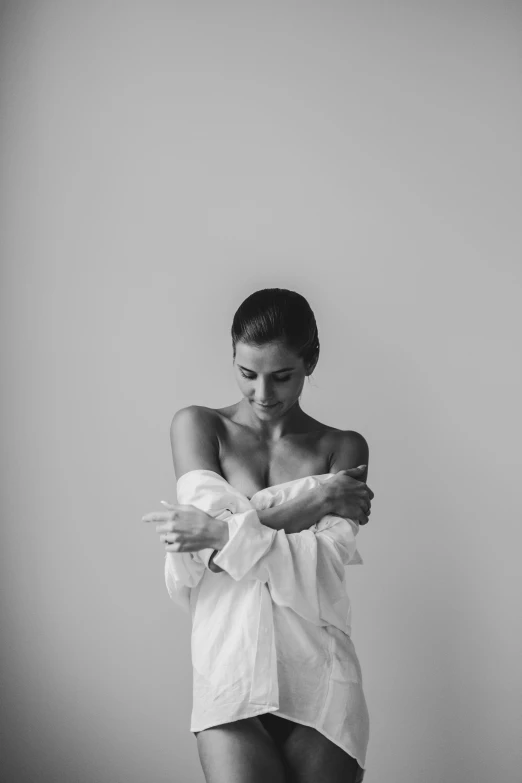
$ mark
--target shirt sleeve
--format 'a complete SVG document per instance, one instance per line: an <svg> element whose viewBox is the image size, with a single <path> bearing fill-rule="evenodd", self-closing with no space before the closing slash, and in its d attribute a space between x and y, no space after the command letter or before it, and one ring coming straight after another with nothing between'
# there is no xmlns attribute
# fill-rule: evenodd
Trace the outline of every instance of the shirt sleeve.
<svg viewBox="0 0 522 783"><path fill-rule="evenodd" d="M201 579L205 570L205 565L198 556L200 553L186 552L166 552L165 559L165 580L168 593L171 599L180 606L185 612L190 613L190 592L193 587L197 586Z"/></svg>
<svg viewBox="0 0 522 783"><path fill-rule="evenodd" d="M349 620L350 604L346 588L345 566L357 555L356 536L359 526L355 521L327 514L321 521L327 523L327 527L316 526L316 531L309 529L296 533L288 533L262 525L254 508L228 518L229 530L229 540L212 561L236 580L246 578L259 580L267 584L273 600L276 604L290 608L305 619L317 625L333 625L346 632Z"/></svg>
<svg viewBox="0 0 522 783"><path fill-rule="evenodd" d="M227 519L233 513L238 511L241 503L249 505L248 500L244 498L218 474L213 471L203 470L195 470L183 475L177 482L177 501L181 504L192 504L214 517L223 520ZM208 568L208 562L215 549L206 548L195 552L166 552L164 570L166 586L170 598L189 614L190 612L190 593L201 581Z"/></svg>
<svg viewBox="0 0 522 783"><path fill-rule="evenodd" d="M195 552L166 552L165 561L165 581L169 597L189 614L190 612L190 590L198 585L208 567L208 560L215 550L211 548L206 548ZM231 513L231 509L228 508L213 516L224 521Z"/></svg>

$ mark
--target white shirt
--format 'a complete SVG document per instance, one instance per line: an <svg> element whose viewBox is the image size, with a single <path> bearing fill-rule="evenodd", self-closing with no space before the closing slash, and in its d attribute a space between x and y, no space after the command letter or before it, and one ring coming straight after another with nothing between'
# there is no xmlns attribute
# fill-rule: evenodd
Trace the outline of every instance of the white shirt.
<svg viewBox="0 0 522 783"><path fill-rule="evenodd" d="M359 523L330 514L302 532L288 533L261 524L257 511L288 501L332 478L335 473L309 476L262 489L249 500L213 470L193 470L181 476L177 483L178 504L192 504L215 518L228 521L230 539L212 560L224 570L215 574L207 568L212 548L193 552L166 552L165 577L169 596L192 617L193 705L190 730L195 732L217 725L269 712L314 728L351 755L364 768L369 735L369 715L364 695L361 667L351 639L351 605L346 589L345 566L364 563L355 546Z"/></svg>

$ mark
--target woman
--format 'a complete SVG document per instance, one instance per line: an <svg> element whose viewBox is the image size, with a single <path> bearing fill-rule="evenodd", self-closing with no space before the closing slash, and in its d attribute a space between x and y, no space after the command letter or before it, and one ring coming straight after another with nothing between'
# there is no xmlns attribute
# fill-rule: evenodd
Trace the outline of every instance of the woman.
<svg viewBox="0 0 522 783"><path fill-rule="evenodd" d="M369 455L366 440L356 432L339 430L314 420L301 409L299 401L306 377L311 376L320 355L316 321L308 302L298 293L278 288L254 292L238 308L232 323L233 365L242 400L221 410L192 405L177 412L171 423L171 443L178 490L188 498L228 498L221 520L213 505L185 503L146 515L143 520L158 522L156 529L165 545L167 559L174 564L172 584L187 591L187 607L203 616L208 640L192 641L195 676L208 669L206 684L221 677L215 697L237 698L238 678L227 694L225 672L250 656L249 644L235 645L234 631L241 623L231 613L240 609L249 589L255 600L269 602L277 658L276 697L241 702L241 709L251 716L224 722L223 713L208 711L205 729L194 730L206 782L279 783L357 783L362 780L369 724L359 664L349 634L350 624L327 603L335 597L337 609L345 612L348 605L339 597L339 586L344 590L344 562L362 562L355 549L352 527L367 523L374 494L365 483ZM244 570L234 572L230 567L230 549L239 550L232 519L243 521L248 517L258 527L251 530L267 541ZM347 527L335 527L337 538L316 532L327 516ZM317 599L317 615L306 604L307 585L316 580L310 603ZM337 557L351 535L351 553L343 560ZM210 624L222 612L217 632L212 636ZM186 558L187 578L180 576L181 557ZM212 690L207 690L197 698L213 701ZM203 480L192 497L190 487ZM362 764L347 751L353 748ZM267 654L257 656L262 666ZM245 548L238 556L250 556ZM286 584L278 585L279 575Z"/></svg>

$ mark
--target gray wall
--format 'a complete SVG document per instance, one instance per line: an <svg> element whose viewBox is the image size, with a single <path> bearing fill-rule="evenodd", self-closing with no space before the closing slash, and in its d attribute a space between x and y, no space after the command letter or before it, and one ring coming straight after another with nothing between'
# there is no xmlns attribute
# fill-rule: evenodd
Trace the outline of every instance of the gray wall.
<svg viewBox="0 0 522 783"><path fill-rule="evenodd" d="M232 315L244 297L260 287L292 287L308 297L319 323L323 355L302 400L306 411L331 425L362 431L371 445L369 484L376 493L371 521L359 536L365 565L349 572L354 641L362 664L372 723L366 783L515 783L520 772L520 581L520 294L520 62L521 6L513 3L289 3L63 2L4 2L0 12L0 114L2 453L1 578L4 778L8 782L126 783L204 781L189 723L191 705L189 620L169 601L163 581L163 547L140 517L176 495L169 440L169 423L175 410L192 402L217 407L237 402L228 337Z"/></svg>

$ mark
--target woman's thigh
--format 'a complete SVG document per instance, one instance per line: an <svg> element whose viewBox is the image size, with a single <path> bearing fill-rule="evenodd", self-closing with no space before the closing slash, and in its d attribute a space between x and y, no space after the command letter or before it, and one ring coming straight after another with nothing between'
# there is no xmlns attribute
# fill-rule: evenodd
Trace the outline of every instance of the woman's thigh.
<svg viewBox="0 0 522 783"><path fill-rule="evenodd" d="M294 728L279 748L284 757L285 767L287 771L287 783L360 783L364 776L364 771L359 765L356 759L350 755L314 728L296 723Z"/></svg>
<svg viewBox="0 0 522 783"><path fill-rule="evenodd" d="M219 725L196 733L200 761L207 783L272 783L286 783L284 768L280 753L274 741L256 717Z"/></svg>

